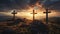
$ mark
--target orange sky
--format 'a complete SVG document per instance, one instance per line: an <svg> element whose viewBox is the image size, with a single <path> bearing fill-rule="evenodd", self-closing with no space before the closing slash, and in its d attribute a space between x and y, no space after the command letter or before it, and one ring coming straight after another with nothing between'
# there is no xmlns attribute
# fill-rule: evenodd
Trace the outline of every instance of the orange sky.
<svg viewBox="0 0 60 34"><path fill-rule="evenodd" d="M24 18L31 20L33 19L33 14L30 14L33 12L33 8L36 14L37 13L36 15L35 13L35 19L41 19L46 17L46 14L42 13L46 11L45 10L42 6L42 4L41 6L38 2L34 5L32 6L34 7L29 6L27 10L19 10L19 13L17 9L17 13L18 12L16 15L17 17ZM51 13L49 13L49 17L58 16L58 12L54 10L51 10ZM11 12L0 12L2 14L3 14L10 16L14 16L11 14L12 10L8 10Z"/></svg>

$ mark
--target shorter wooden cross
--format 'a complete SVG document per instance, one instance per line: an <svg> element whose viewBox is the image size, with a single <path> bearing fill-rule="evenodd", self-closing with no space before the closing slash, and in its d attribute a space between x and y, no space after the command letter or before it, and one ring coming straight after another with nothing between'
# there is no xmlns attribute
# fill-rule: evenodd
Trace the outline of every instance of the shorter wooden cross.
<svg viewBox="0 0 60 34"><path fill-rule="evenodd" d="M14 9L12 13L13 15L13 20L15 20L15 14L17 14L17 13Z"/></svg>

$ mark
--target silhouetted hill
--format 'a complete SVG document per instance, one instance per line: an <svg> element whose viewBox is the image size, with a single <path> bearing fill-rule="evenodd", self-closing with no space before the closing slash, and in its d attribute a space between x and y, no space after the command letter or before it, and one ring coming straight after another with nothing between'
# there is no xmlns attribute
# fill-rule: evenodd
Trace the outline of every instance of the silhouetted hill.
<svg viewBox="0 0 60 34"><path fill-rule="evenodd" d="M23 20L19 18L20 19L12 20L13 22L12 23L8 23L8 25L12 25L10 26L15 25L16 25L20 23L20 22L24 22L24 20Z"/></svg>
<svg viewBox="0 0 60 34"><path fill-rule="evenodd" d="M48 33L47 29L47 25L43 24L42 21L35 20L35 21L31 23L31 26L30 24L32 34L37 34L38 32L43 34L47 34Z"/></svg>

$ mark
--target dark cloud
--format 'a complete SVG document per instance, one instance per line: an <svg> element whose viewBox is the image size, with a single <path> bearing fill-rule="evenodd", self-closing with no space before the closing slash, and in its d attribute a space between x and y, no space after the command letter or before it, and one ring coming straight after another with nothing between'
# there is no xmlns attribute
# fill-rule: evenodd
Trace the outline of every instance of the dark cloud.
<svg viewBox="0 0 60 34"><path fill-rule="evenodd" d="M8 9L16 9L25 8L28 3L28 1L26 0L0 0L0 9L5 9L3 8Z"/></svg>
<svg viewBox="0 0 60 34"><path fill-rule="evenodd" d="M33 5L40 0L30 0L30 4Z"/></svg>
<svg viewBox="0 0 60 34"><path fill-rule="evenodd" d="M56 1L47 1L47 0L0 0L0 12L1 10L9 10L9 9L27 9L28 8L28 6L34 5L36 2L39 2L40 3L43 4L44 7L49 7L50 8L51 5L53 5L53 7L51 8L60 9L59 7L60 6L60 1L58 1L56 2ZM53 4L56 4L56 5L53 5ZM27 5L29 5L27 6ZM58 4L58 5L57 4Z"/></svg>
<svg viewBox="0 0 60 34"><path fill-rule="evenodd" d="M6 9L23 9L27 8L27 5L33 5L38 1L43 1L41 0L0 0L0 10L5 8Z"/></svg>
<svg viewBox="0 0 60 34"><path fill-rule="evenodd" d="M60 6L59 8L60 4L60 1L46 1L44 4L45 9L47 7L52 10L52 9L55 10L60 10Z"/></svg>

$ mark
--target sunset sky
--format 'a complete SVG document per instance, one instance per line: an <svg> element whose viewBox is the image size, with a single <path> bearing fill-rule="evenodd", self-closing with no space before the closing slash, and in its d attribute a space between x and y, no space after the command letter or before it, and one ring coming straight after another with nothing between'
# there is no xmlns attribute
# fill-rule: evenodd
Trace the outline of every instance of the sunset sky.
<svg viewBox="0 0 60 34"><path fill-rule="evenodd" d="M11 13L13 9L14 11L14 8L17 12L16 17L20 18L24 18L32 20L33 16L31 13L33 12L33 8L37 14L35 15L35 19L38 19L45 18L45 14L42 12L45 12L45 8L48 7L50 9L48 10L52 12L50 14L49 12L49 17L60 17L59 13L60 15L60 6L59 8L60 4L60 0L48 0L50 1L46 0L0 0L0 18L3 18L7 17L5 18L9 17L10 18L11 16L11 19L13 15ZM34 7L37 7L37 9L34 9Z"/></svg>
<svg viewBox="0 0 60 34"><path fill-rule="evenodd" d="M60 0L0 0L0 34L60 34ZM47 13L48 11L48 15ZM15 12L15 13L14 14L14 12Z"/></svg>

